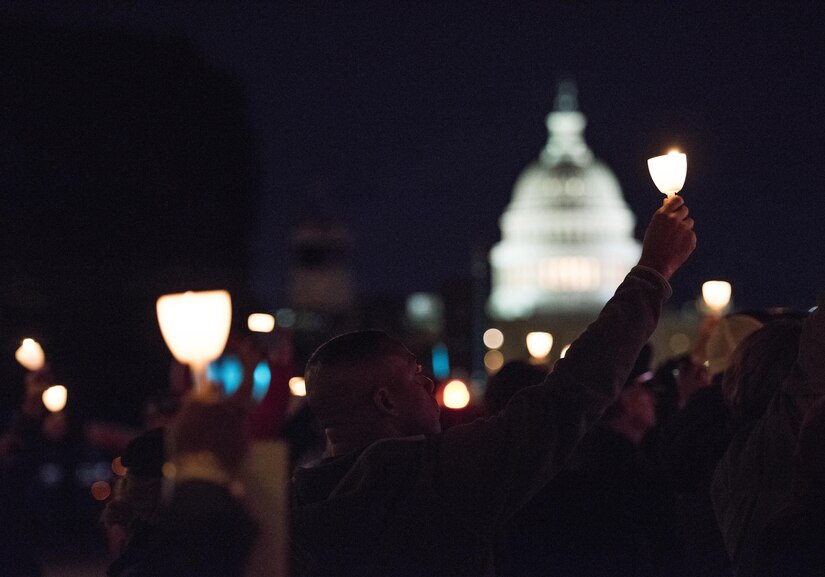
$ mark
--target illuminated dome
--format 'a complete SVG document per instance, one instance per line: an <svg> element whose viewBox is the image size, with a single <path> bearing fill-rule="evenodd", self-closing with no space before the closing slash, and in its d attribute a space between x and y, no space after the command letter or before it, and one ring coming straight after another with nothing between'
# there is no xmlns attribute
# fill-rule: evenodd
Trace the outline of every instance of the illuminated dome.
<svg viewBox="0 0 825 577"><path fill-rule="evenodd" d="M587 119L578 111L575 86L563 82L559 88L554 111L547 116L548 141L538 160L524 170L515 183L512 199L500 220L502 240L491 249L492 291L488 305L491 316L504 320L524 318L539 314L584 313L597 310L609 299L624 276L639 259L641 245L633 236L635 218L625 202L617 179L607 166L595 158L582 137Z"/></svg>

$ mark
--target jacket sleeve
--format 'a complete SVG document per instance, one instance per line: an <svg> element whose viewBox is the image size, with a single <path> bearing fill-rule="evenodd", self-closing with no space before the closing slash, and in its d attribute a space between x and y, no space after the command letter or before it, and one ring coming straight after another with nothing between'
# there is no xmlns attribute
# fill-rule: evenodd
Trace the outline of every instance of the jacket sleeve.
<svg viewBox="0 0 825 577"><path fill-rule="evenodd" d="M564 359L559 360L543 384L520 390L499 415L450 429L432 439L434 487L449 510L485 523L498 524L504 521L560 470L585 434L615 399L628 376L641 349L655 329L663 303L671 294L670 285L653 269L637 266L630 272L597 318L571 346Z"/></svg>

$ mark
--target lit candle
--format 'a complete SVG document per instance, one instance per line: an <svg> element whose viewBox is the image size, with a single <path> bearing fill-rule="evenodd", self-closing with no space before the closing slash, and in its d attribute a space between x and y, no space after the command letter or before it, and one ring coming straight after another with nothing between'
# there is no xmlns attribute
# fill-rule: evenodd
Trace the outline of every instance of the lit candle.
<svg viewBox="0 0 825 577"><path fill-rule="evenodd" d="M470 401L470 393L465 383L460 380L452 380L444 387L443 394L443 403L447 408L454 409L462 409L468 405Z"/></svg>
<svg viewBox="0 0 825 577"><path fill-rule="evenodd" d="M228 339L231 323L231 299L229 293L225 291L190 292L161 296L156 303L157 313L162 335L173 356L181 363L190 365L194 377L196 394L204 394L208 392L206 370L208 363L216 359L221 355Z"/></svg>
<svg viewBox="0 0 825 577"><path fill-rule="evenodd" d="M672 150L668 154L648 159L648 165L651 176L658 189L664 194L669 197L679 192L683 187L686 176L687 163L685 154L681 153L676 150Z"/></svg>
<svg viewBox="0 0 825 577"><path fill-rule="evenodd" d="M532 332L527 334L526 339L526 343L529 353L534 359L539 360L544 359L551 351L553 342L553 338L551 334L547 332Z"/></svg>
<svg viewBox="0 0 825 577"><path fill-rule="evenodd" d="M51 412L59 412L65 407L67 400L67 388L61 385L57 385L47 388L42 394L42 401L46 408Z"/></svg>
<svg viewBox="0 0 825 577"><path fill-rule="evenodd" d="M732 291L730 283L723 281L707 281L702 286L702 295L705 303L713 314L720 315L730 302Z"/></svg>
<svg viewBox="0 0 825 577"><path fill-rule="evenodd" d="M42 368L45 363L45 357L44 352L40 344L32 338L27 338L22 341L20 346L15 353L15 359L29 371L36 371Z"/></svg>
<svg viewBox="0 0 825 577"><path fill-rule="evenodd" d="M305 378L297 376L290 378L288 384L290 391L293 396L302 397L306 397L306 387Z"/></svg>

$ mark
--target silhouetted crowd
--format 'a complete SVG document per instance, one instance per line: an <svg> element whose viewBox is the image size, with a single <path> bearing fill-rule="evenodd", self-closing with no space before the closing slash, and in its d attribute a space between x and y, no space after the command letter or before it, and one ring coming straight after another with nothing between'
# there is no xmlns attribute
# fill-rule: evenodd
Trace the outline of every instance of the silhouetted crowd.
<svg viewBox="0 0 825 577"><path fill-rule="evenodd" d="M115 558L108 572L111 577L284 575L305 576L729 576L744 577L825 575L825 312L821 306L806 315L768 309L704 318L692 351L653 368L649 340L671 291L669 280L695 249L693 222L681 197L673 196L654 215L646 231L641 257L595 320L552 368L525 361L510 361L490 378L485 395L485 417L443 429L435 385L405 344L381 331L369 330L343 334L323 344L305 367L306 403L289 407L289 358L269 356L273 383L260 405L250 403L251 376L230 399L194 397L185 400L165 427L150 429L130 442L121 459L126 469L101 518ZM31 465L25 457L43 427L43 415L28 404L2 439L4 526L14 527L14 486ZM37 575L26 548L4 533L4 575ZM244 344L237 348L250 376L261 354ZM276 439L290 439L290 454L266 451Z"/></svg>

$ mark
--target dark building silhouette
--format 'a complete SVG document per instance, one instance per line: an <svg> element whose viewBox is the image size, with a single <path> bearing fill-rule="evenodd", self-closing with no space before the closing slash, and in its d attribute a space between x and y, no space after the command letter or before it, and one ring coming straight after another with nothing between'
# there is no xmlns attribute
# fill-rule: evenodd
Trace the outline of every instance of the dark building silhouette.
<svg viewBox="0 0 825 577"><path fill-rule="evenodd" d="M0 22L0 68L6 84L0 96L0 187L4 199L0 232L3 274L0 281L0 365L3 381L21 382L22 370L13 364L13 351L25 335L40 339L56 375L70 389L70 406L87 416L135 419L148 391L166 386L169 357L158 330L153 303L161 293L225 287L239 303L247 292L247 231L250 227L256 180L255 144L246 120L244 97L234 79L206 62L184 39L143 35L123 30L79 30L37 21L22 23L4 17Z"/></svg>

